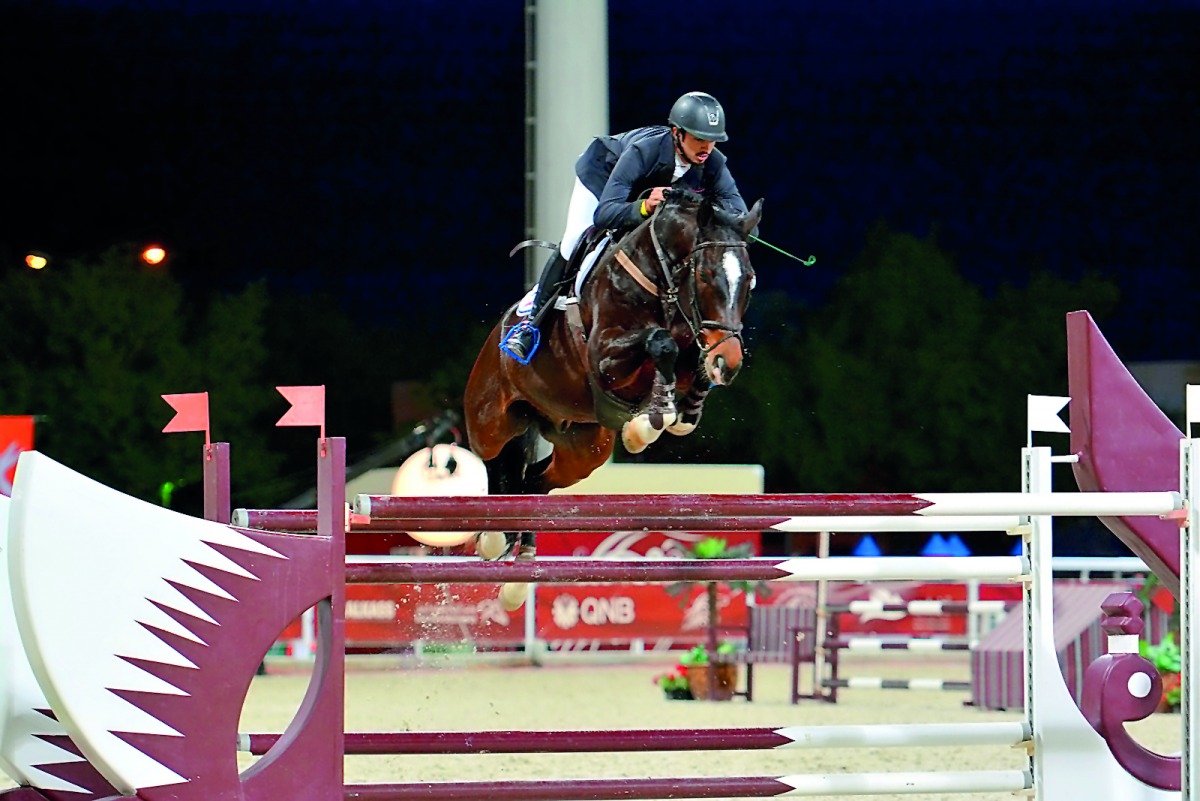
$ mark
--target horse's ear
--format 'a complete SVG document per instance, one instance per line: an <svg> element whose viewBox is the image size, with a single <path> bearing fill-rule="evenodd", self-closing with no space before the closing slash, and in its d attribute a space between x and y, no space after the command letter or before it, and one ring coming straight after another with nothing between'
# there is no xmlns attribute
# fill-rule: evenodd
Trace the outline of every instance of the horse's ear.
<svg viewBox="0 0 1200 801"><path fill-rule="evenodd" d="M739 228L744 236L749 236L759 224L762 215L763 199L759 198L748 213L739 219Z"/></svg>

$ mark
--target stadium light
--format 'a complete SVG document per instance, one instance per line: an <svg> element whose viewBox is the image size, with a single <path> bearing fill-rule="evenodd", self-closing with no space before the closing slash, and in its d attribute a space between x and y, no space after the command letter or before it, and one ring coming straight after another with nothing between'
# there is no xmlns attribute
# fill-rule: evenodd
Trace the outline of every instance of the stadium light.
<svg viewBox="0 0 1200 801"><path fill-rule="evenodd" d="M166 259L166 253L165 249L158 245L152 245L147 247L142 251L141 258L148 264L155 266L160 264Z"/></svg>

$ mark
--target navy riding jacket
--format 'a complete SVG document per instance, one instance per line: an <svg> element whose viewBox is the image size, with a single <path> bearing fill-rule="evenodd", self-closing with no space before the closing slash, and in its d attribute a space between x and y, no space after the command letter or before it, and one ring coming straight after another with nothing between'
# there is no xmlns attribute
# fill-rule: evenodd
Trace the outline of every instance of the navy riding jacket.
<svg viewBox="0 0 1200 801"><path fill-rule="evenodd" d="M658 186L671 186L690 189L717 199L717 204L733 213L744 214L749 211L726 165L726 157L714 147L703 165L694 165L676 181L672 181L675 159L671 129L666 126L649 126L610 136L596 137L577 161L574 169L582 184L599 199L593 222L600 228L615 229L634 227L643 221L638 198L643 191Z"/></svg>

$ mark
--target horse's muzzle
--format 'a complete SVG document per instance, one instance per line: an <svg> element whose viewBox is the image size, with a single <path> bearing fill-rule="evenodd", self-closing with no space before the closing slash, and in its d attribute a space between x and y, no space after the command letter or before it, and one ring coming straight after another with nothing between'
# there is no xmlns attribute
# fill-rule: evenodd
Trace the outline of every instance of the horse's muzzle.
<svg viewBox="0 0 1200 801"><path fill-rule="evenodd" d="M704 363L704 368L711 383L715 386L729 385L738 373L741 367L743 359L742 343L740 337L732 336L726 338L706 352Z"/></svg>

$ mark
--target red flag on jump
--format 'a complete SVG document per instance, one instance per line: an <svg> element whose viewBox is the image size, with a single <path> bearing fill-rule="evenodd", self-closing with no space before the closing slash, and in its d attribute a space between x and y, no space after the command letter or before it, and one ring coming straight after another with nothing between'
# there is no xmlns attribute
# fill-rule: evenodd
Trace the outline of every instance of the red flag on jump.
<svg viewBox="0 0 1200 801"><path fill-rule="evenodd" d="M275 388L293 405L278 422L276 426L319 426L321 439L325 438L325 385L318 386L280 386Z"/></svg>
<svg viewBox="0 0 1200 801"><path fill-rule="evenodd" d="M163 399L176 411L175 417L164 427L163 432L168 433L199 431L204 431L206 445L210 444L208 392L196 393L162 395Z"/></svg>

